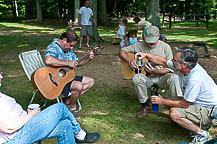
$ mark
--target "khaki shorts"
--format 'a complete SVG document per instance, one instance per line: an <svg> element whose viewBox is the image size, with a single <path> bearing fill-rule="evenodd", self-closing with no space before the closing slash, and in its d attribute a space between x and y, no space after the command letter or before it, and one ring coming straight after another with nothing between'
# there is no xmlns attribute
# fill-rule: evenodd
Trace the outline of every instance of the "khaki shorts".
<svg viewBox="0 0 217 144"><path fill-rule="evenodd" d="M93 34L92 29L92 25L82 25L81 29L80 36L92 36Z"/></svg>
<svg viewBox="0 0 217 144"><path fill-rule="evenodd" d="M177 112L179 113L180 117L185 118L191 121L197 125L200 125L200 121L202 126L204 125L207 125L211 123L212 121L211 117L210 116L211 108L208 108L200 106L191 105L186 109L180 108L176 108Z"/></svg>

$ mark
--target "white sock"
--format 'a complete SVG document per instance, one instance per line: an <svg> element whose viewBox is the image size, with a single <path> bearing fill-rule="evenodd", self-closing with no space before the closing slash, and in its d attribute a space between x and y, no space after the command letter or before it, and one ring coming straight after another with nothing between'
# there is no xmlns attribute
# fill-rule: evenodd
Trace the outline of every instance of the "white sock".
<svg viewBox="0 0 217 144"><path fill-rule="evenodd" d="M85 136L86 136L86 132L81 129L81 131L76 135L75 136L76 138L80 140L84 140Z"/></svg>
<svg viewBox="0 0 217 144"><path fill-rule="evenodd" d="M209 135L208 134L208 132L204 130L201 134L200 132L200 135L205 136Z"/></svg>

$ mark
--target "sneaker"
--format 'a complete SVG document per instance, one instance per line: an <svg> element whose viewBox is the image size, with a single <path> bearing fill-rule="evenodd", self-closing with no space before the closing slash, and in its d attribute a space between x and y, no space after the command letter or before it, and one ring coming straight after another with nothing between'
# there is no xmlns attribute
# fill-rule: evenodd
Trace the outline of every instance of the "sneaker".
<svg viewBox="0 0 217 144"><path fill-rule="evenodd" d="M208 125L203 125L202 124L201 129L207 131L208 132L211 127L211 124L206 124ZM190 130L189 134L192 138L193 137L196 135L197 135L197 134L191 131Z"/></svg>
<svg viewBox="0 0 217 144"><path fill-rule="evenodd" d="M78 49L81 49L83 47L79 46Z"/></svg>
<svg viewBox="0 0 217 144"><path fill-rule="evenodd" d="M80 140L75 137L76 144L77 143L93 143L97 141L98 139L99 141L100 135L101 137L100 133L90 133L86 132L86 136L85 136L84 140Z"/></svg>
<svg viewBox="0 0 217 144"><path fill-rule="evenodd" d="M71 112L76 120L80 120L81 117L80 117L79 113L75 110L71 111Z"/></svg>
<svg viewBox="0 0 217 144"><path fill-rule="evenodd" d="M210 140L211 139L212 139L211 135L206 131L207 135L205 136L204 136L200 134L195 135L193 140L191 140L193 141L188 144L204 144L205 142Z"/></svg>

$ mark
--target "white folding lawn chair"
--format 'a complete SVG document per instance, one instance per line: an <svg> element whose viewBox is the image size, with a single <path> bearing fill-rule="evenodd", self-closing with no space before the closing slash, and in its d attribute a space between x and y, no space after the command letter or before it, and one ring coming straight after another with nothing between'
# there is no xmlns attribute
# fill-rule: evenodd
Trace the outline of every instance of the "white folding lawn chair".
<svg viewBox="0 0 217 144"><path fill-rule="evenodd" d="M22 66L29 80L30 82L31 80L31 74L36 70L40 68L45 66L44 62L39 51L37 50L33 50L25 52L24 52L20 54L19 53L19 58ZM37 92L37 91L36 89L33 93L32 97L30 101L30 105L32 103L34 99ZM78 105L79 107L78 112L81 111L82 107L79 100L77 100ZM60 100L58 96L56 99L59 104ZM46 106L47 100L46 100L45 104L42 106L44 107Z"/></svg>

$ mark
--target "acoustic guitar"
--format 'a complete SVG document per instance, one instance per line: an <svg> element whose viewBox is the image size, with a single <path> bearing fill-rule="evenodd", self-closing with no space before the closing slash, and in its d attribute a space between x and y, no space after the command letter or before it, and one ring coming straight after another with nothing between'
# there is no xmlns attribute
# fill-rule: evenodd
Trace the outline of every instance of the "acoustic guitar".
<svg viewBox="0 0 217 144"><path fill-rule="evenodd" d="M48 99L54 99L58 97L61 93L63 89L66 84L74 79L75 75L74 69L73 68L65 67L43 67L39 69L32 73L31 77L31 81L34 88L43 96ZM91 48L91 51L94 53L98 52L96 51L101 48L99 45L96 45ZM84 59L88 58L89 57L89 53L88 53L78 60L78 64Z"/></svg>
<svg viewBox="0 0 217 144"><path fill-rule="evenodd" d="M132 79L133 76L138 73L142 73L142 74L146 75L146 73L144 69L144 68L135 69L135 71L131 70L130 66L129 66L128 62L124 61L126 60L121 59L121 72L124 79ZM129 52L129 53L126 54L131 58L134 59L135 54ZM147 63L148 61L148 60L144 58L143 61L143 63Z"/></svg>

